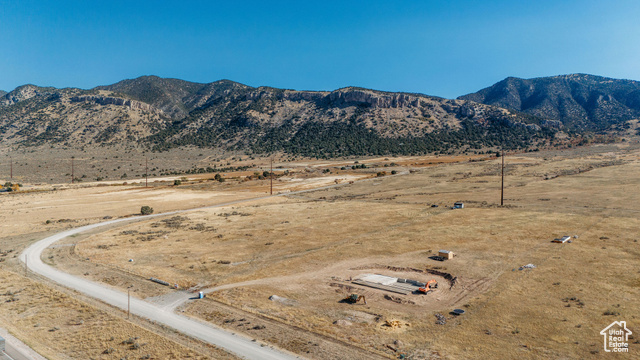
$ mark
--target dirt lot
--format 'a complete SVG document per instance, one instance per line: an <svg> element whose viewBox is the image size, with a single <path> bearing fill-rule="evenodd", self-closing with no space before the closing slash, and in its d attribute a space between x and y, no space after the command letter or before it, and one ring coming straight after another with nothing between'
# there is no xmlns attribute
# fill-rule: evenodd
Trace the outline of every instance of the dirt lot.
<svg viewBox="0 0 640 360"><path fill-rule="evenodd" d="M308 186L335 184L335 177L350 175L368 179L330 189L193 212L135 223L64 241L67 245L47 251L44 259L66 270L120 287L135 283L137 297L172 296L173 290L145 280L152 276L183 287L208 291L205 300L177 302L178 310L316 359L343 358L346 350L351 358L407 355L411 358L598 358L603 352L600 331L615 320L625 320L632 332L640 331L637 270L640 260L640 204L640 152L635 145L608 145L568 150L507 156L505 206L500 207L500 164L498 159L467 158L453 163L423 159L371 159L377 167L361 173L339 169L347 162L302 164L310 170L274 183L283 191L290 183ZM21 218L28 210L30 220L13 225L22 237L5 234L0 247L15 247L40 237L33 229L50 231L100 220L101 216L124 216L138 211L142 200L160 212L179 207L186 208L263 194L267 180L240 181L221 183L196 182L178 187L162 186L151 189L107 187L29 194L11 198L2 210L3 219ZM434 278L440 287L429 295L403 295L355 285L349 281L367 272L425 281ZM444 262L430 259L440 248L454 251L458 256ZM340 301L351 292L366 295L367 304L349 304ZM376 170L398 168L398 176L374 177ZM563 235L575 236L570 244L556 244L549 241ZM454 201L464 201L465 209L451 210ZM66 205L69 212L62 223L59 208ZM333 173L316 180L323 168L330 168ZM457 307L467 312L457 317L449 313ZM630 345L630 352L640 351L635 338ZM385 325L397 319L399 329ZM518 269L531 262L533 269ZM44 220L56 219L45 226Z"/></svg>

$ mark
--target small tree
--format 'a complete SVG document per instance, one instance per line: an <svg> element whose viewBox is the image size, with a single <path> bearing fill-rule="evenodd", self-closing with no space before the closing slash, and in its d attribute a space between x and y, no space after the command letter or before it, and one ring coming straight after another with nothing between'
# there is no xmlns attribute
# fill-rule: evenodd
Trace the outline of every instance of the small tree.
<svg viewBox="0 0 640 360"><path fill-rule="evenodd" d="M180 180L176 180L178 179L174 180L174 186L178 186L182 184L182 181Z"/></svg>
<svg viewBox="0 0 640 360"><path fill-rule="evenodd" d="M149 215L153 213L155 211L149 206L142 206L141 209L141 214L144 215Z"/></svg>

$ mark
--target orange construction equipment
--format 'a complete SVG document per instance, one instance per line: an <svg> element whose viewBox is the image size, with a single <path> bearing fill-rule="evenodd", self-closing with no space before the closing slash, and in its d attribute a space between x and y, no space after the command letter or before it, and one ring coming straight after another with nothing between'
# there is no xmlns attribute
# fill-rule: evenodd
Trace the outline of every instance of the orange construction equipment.
<svg viewBox="0 0 640 360"><path fill-rule="evenodd" d="M424 294L428 294L429 292L434 291L434 289L438 288L438 284L436 280L434 279L430 280L425 284L425 287L421 287L417 290L420 292Z"/></svg>

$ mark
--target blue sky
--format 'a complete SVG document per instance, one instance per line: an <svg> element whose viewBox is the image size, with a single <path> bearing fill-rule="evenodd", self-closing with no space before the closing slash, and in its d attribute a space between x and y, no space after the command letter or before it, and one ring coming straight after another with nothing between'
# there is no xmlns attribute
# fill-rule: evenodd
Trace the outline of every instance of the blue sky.
<svg viewBox="0 0 640 360"><path fill-rule="evenodd" d="M254 86L264 85L301 90L331 90L348 85L391 91L417 92L450 98L479 90L509 76L528 78L580 72L612 77L640 80L640 2L636 1L351 1L117 1L58 1L0 0L0 89L7 91L27 83L43 86L90 88L144 75L155 75L200 82L228 79Z"/></svg>

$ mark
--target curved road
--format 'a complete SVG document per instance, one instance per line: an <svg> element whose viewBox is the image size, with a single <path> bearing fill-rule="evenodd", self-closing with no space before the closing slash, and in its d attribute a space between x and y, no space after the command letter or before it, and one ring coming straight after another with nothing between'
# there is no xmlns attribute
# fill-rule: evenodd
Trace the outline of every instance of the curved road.
<svg viewBox="0 0 640 360"><path fill-rule="evenodd" d="M225 349L241 357L248 359L300 359L300 357L252 341L248 338L236 335L206 323L165 310L160 306L135 298L131 298L131 313L170 327L184 334ZM69 236L100 227L122 222L148 219L153 217L164 216L196 210L192 209L171 212L135 218L118 219L85 226L65 231L46 238L31 245L20 255L20 259L28 265L29 270L48 278L53 281L126 311L128 297L126 293L109 288L99 283L87 280L58 270L42 262L41 255L44 250L56 242ZM262 197L211 206L204 208L222 207L242 202L259 200L267 197Z"/></svg>
<svg viewBox="0 0 640 360"><path fill-rule="evenodd" d="M123 218L85 226L61 232L36 242L27 248L20 256L20 260L25 263L32 272L39 274L57 283L80 292L126 311L128 297L126 293L109 288L102 284L84 279L58 270L44 263L41 259L41 255L44 250L56 242L72 235L121 222L146 220L155 217L164 216L205 209L223 207L241 203L266 199L271 197L286 196L339 187L349 184L345 182L337 184L273 195L240 200L204 207L169 212L132 218ZM136 298L131 298L131 313L170 327L184 334L225 349L243 358L264 360L301 359L300 357L284 351L265 346L246 338L206 323L174 313L172 307L165 307L147 302ZM377 178L368 178L359 181L370 181ZM393 176L405 175L409 172L405 172Z"/></svg>

